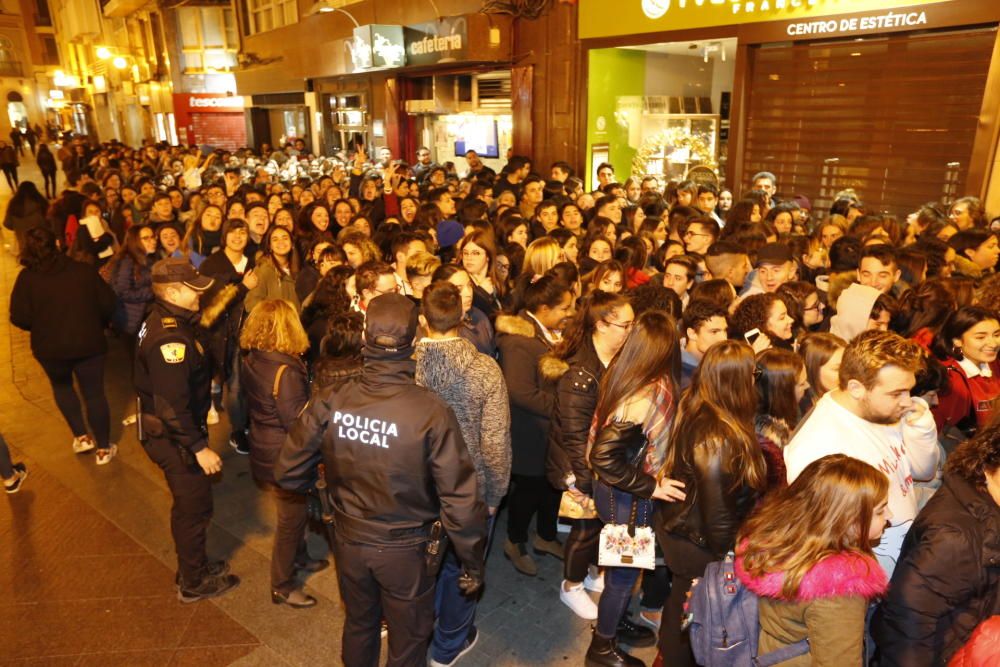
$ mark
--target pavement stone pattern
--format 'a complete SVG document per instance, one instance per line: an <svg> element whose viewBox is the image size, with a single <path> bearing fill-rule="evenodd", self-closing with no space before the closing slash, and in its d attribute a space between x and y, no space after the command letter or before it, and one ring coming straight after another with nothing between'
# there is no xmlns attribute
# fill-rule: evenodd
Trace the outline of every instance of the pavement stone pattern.
<svg viewBox="0 0 1000 667"><path fill-rule="evenodd" d="M0 250L0 427L16 460L25 460L31 474L20 494L0 498L0 643L0 665L237 665L241 666L338 665L343 614L334 567L311 576L305 586L321 603L311 610L295 610L269 603L269 561L274 522L272 503L250 477L247 460L227 446L228 430L224 412L220 425L210 427L211 445L224 459L223 477L215 486L215 514L209 537L210 555L231 560L232 570L244 580L238 589L217 600L182 606L174 597L173 574L176 563L169 531L169 496L161 474L140 449L132 428L121 427L121 419L132 410L128 360L120 342L111 338L105 381L113 416L112 440L119 442L119 456L109 466L95 467L92 455L74 455L70 448L72 436L56 409L47 379L30 353L28 335L8 324L9 295L19 267L9 248ZM502 509L487 566L485 591L478 612L479 644L458 663L464 667L581 665L591 637L591 623L578 618L558 600L562 563L551 556L536 556L539 573L533 579L517 573L502 553L507 517ZM311 533L310 550L315 557L327 554L325 538ZM41 184L37 170L25 160L20 174ZM632 651L649 665L656 651L648 647ZM0 185L0 215L11 197L6 187ZM13 244L13 234L3 229L3 244Z"/></svg>

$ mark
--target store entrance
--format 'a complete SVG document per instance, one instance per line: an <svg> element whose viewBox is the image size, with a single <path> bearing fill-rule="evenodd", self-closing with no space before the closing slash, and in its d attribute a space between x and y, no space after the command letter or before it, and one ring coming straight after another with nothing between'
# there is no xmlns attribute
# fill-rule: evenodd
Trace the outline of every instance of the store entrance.
<svg viewBox="0 0 1000 667"><path fill-rule="evenodd" d="M730 104L735 74L736 38L664 43L590 50L589 58L587 174L589 190L597 186L596 169L603 161L614 165L617 180L622 181L628 176L655 176L661 183L699 177L722 184L727 157Z"/></svg>

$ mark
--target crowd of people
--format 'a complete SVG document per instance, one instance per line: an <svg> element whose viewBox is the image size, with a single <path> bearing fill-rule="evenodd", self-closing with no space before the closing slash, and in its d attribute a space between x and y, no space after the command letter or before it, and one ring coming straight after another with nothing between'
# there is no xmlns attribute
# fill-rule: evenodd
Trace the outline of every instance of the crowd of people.
<svg viewBox="0 0 1000 667"><path fill-rule="evenodd" d="M16 236L22 266L9 301L11 323L31 332L31 350L46 373L78 454L94 451L97 465L110 464L117 454L103 379L109 342L127 347L139 403L133 414L145 452L163 469L174 500L170 523L178 555L178 595L183 603L223 594L240 583L226 562L208 559L204 536L213 511L210 478L224 462L208 445L207 429L227 423L233 450L249 457L253 477L275 500L277 519L271 574L272 602L302 608L317 604L297 576L329 565L304 548L312 497L335 526L331 542L346 613L342 658L347 665L376 664L380 623L388 625L389 665L453 665L476 644L475 607L498 511L507 513L501 553L524 578L538 575L537 556L564 562L558 597L572 613L595 623L586 666L642 666L623 646L658 646L657 665L696 664L681 622L692 581L732 551L740 579L760 597L760 647L767 652L808 640L808 653L786 664L938 666L975 647L974 631L1000 611L1000 219L991 221L976 197L918 204L905 220L874 211L848 189L823 210L761 171L743 189L635 175L618 182L614 165L600 164L592 192L565 161L545 168L514 154L497 173L469 150L464 174L420 148L412 165L384 150L316 158L300 139L276 150L204 151L196 147L89 145L78 139L58 148L67 188L55 197L55 160L44 196L32 181L20 182L3 222ZM649 569L607 564L608 525L653 531L658 559ZM2 455L0 469L8 493L17 492L28 470ZM560 516L571 528L561 541Z"/></svg>

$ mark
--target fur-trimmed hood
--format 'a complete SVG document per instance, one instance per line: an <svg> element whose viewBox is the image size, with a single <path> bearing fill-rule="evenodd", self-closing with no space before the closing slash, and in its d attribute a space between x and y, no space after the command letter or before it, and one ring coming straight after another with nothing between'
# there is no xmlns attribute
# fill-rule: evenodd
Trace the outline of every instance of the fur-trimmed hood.
<svg viewBox="0 0 1000 667"><path fill-rule="evenodd" d="M983 270L976 264L968 258L957 254L953 262L954 266L954 273L959 275L964 276L978 280L983 277Z"/></svg>
<svg viewBox="0 0 1000 667"><path fill-rule="evenodd" d="M765 414L761 414L756 417L755 422L755 429L758 435L769 440L779 447L783 448L787 445L791 438L791 430L783 419L778 418Z"/></svg>
<svg viewBox="0 0 1000 667"><path fill-rule="evenodd" d="M497 316L495 323L495 328L498 334L515 335L530 338L534 338L538 333L537 329L533 322L520 315L501 314Z"/></svg>
<svg viewBox="0 0 1000 667"><path fill-rule="evenodd" d="M850 596L859 596L870 599L883 595L888 590L888 580L884 570L874 558L846 552L829 556L814 565L802 579L794 602L806 602L819 599ZM759 596L783 600L782 589L785 574L781 572L768 573L762 577L756 577L743 570L743 556L738 556L734 565L736 574L749 589Z"/></svg>
<svg viewBox="0 0 1000 667"><path fill-rule="evenodd" d="M229 284L224 287L216 293L210 302L202 307L201 312L200 325L205 328L211 328L226 311L229 306L237 297L239 289L237 285Z"/></svg>
<svg viewBox="0 0 1000 667"><path fill-rule="evenodd" d="M552 382L556 382L569 370L570 366L568 362L558 357L551 353L547 353L540 358L539 363L539 370L543 378L547 381Z"/></svg>

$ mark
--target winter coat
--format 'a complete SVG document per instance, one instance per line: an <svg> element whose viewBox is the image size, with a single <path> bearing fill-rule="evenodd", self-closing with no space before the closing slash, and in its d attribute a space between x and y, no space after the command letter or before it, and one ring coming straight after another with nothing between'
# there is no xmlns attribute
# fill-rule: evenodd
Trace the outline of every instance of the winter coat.
<svg viewBox="0 0 1000 667"><path fill-rule="evenodd" d="M459 335L473 344L479 352L495 359L497 354L494 328L489 319L483 312L473 306L462 320L459 329Z"/></svg>
<svg viewBox="0 0 1000 667"><path fill-rule="evenodd" d="M510 408L502 373L496 361L480 352L468 341L462 337L443 340L423 339L416 347L416 383L433 390L450 405L454 412L475 466L480 492L488 507L498 507L508 488L511 465Z"/></svg>
<svg viewBox="0 0 1000 667"><path fill-rule="evenodd" d="M985 619L1000 612L1000 508L987 491L978 489L957 474L946 472L942 486L917 516L904 541L900 558L896 565L888 595L873 619L872 632L882 654L882 664L888 667L919 667L944 665L969 639L976 627Z"/></svg>
<svg viewBox="0 0 1000 667"><path fill-rule="evenodd" d="M238 347L238 338L244 314L244 300L249 290L242 282L244 275L237 270L223 250L219 250L205 259L198 271L216 281L202 298L202 319L201 326L206 330L215 374L226 379L230 377L234 356ZM253 261L249 256L245 271L249 271L253 266Z"/></svg>
<svg viewBox="0 0 1000 667"><path fill-rule="evenodd" d="M8 207L3 224L5 228L13 231L20 248L24 248L26 232L38 227L44 227L48 225L46 218L47 203L32 201L24 201L23 210L16 213L13 207Z"/></svg>
<svg viewBox="0 0 1000 667"><path fill-rule="evenodd" d="M1000 667L1000 616L994 616L979 625L966 645L955 654L949 663L949 667Z"/></svg>
<svg viewBox="0 0 1000 667"><path fill-rule="evenodd" d="M360 358L352 360L336 359L320 359L314 368L314 374L312 390L315 395L323 390L330 389L334 390L350 380L360 377L362 370L362 363Z"/></svg>
<svg viewBox="0 0 1000 667"><path fill-rule="evenodd" d="M256 265L255 272L259 283L247 293L244 303L245 308L248 313L260 302L269 299L282 299L290 303L296 310L300 310L300 301L295 288L295 279L292 275L281 270L274 265L270 259L263 259Z"/></svg>
<svg viewBox="0 0 1000 667"><path fill-rule="evenodd" d="M44 152L39 151L36 161L40 171L44 174L54 174L57 170L57 166L55 156L49 151Z"/></svg>
<svg viewBox="0 0 1000 667"><path fill-rule="evenodd" d="M136 335L149 307L155 299L151 286L151 266L149 262L144 266L137 266L133 258L126 253L114 268L111 285L118 299L114 320L117 329L125 334Z"/></svg>
<svg viewBox="0 0 1000 667"><path fill-rule="evenodd" d="M952 357L943 361L943 365L947 370L948 392L939 392L937 404L931 407L939 433L951 426L955 426L970 436L978 429L986 427L997 411L996 407L1000 401L1000 360L996 360L989 365L991 376L987 376L981 372L970 378L962 363Z"/></svg>
<svg viewBox="0 0 1000 667"><path fill-rule="evenodd" d="M81 359L105 353L107 349L104 331L114 311L116 298L113 291L92 266L58 255L43 266L25 269L18 274L10 297L10 322L15 326L31 333L31 350L38 360L66 360Z"/></svg>
<svg viewBox="0 0 1000 667"><path fill-rule="evenodd" d="M528 476L541 476L545 475L550 420L555 406L555 385L543 376L539 368L539 360L551 347L538 325L525 313L517 315L499 315L496 320L497 340L500 364L508 390L511 416L511 431L513 458L511 473Z"/></svg>
<svg viewBox="0 0 1000 667"><path fill-rule="evenodd" d="M556 384L556 398L549 437L546 471L549 482L556 489L566 489L566 476L571 473L575 476L575 487L583 493L592 494L592 475L587 459L587 443L592 420L597 406L599 383L605 369L596 352L592 340L588 338L570 358L564 361L550 354L541 357L539 368L546 381Z"/></svg>
<svg viewBox="0 0 1000 667"><path fill-rule="evenodd" d="M246 397L249 418L250 468L255 480L265 483L274 483L274 464L287 435L309 398L308 375L304 363L296 357L283 353L252 350L243 357L241 385ZM283 366L280 378L276 375Z"/></svg>
<svg viewBox="0 0 1000 667"><path fill-rule="evenodd" d="M768 490L778 489L787 485L787 471L783 456L783 450L790 440L791 436L791 431L785 421L770 415L762 414L755 419L755 431L767 465L767 486Z"/></svg>
<svg viewBox="0 0 1000 667"><path fill-rule="evenodd" d="M723 441L712 414L692 414L688 418L703 423L703 428L694 427L692 432L706 434L698 442L676 444L680 447L670 477L684 483L685 501L658 504L656 526L658 536L668 533L687 539L711 554L714 560L720 560L735 546L736 534L745 519L753 509L759 497L759 492L739 480L739 471L730 469L723 451L729 444Z"/></svg>
<svg viewBox="0 0 1000 667"><path fill-rule="evenodd" d="M782 595L783 573L775 572L759 577L750 574L743 569L741 556L736 559L735 568L737 575L746 586L759 597L759 611L760 627L758 656L780 649L805 639L809 640L809 653L781 663L782 667L860 667L863 663L863 641L867 609L870 600L885 593L888 583L884 571L875 558L847 552L827 556L814 565L803 578L795 599L789 600Z"/></svg>
<svg viewBox="0 0 1000 667"><path fill-rule="evenodd" d="M589 455L588 460L595 478L608 485L632 495L647 499L651 498L656 486L656 480L643 470L647 441L642 424L615 421L606 425L598 432Z"/></svg>

